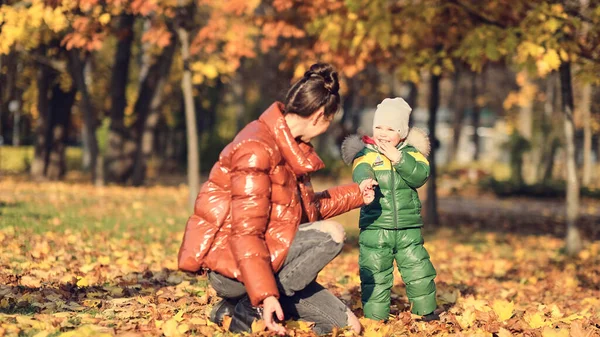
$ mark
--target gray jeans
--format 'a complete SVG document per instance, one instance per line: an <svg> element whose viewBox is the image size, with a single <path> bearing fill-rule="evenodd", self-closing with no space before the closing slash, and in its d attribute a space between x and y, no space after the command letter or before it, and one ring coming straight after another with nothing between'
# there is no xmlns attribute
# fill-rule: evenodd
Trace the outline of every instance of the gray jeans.
<svg viewBox="0 0 600 337"><path fill-rule="evenodd" d="M280 301L286 320L291 319L315 322L313 329L318 334L330 333L334 327L343 327L348 325L348 307L330 292L315 281L318 274L328 263L340 253L343 245L343 229L340 225L330 221L321 221L312 223L301 224L289 249L288 254L281 270L275 275L280 293ZM211 285L220 297L229 298L239 298L247 294L244 285L237 280L231 279L214 272L209 272L208 278Z"/></svg>

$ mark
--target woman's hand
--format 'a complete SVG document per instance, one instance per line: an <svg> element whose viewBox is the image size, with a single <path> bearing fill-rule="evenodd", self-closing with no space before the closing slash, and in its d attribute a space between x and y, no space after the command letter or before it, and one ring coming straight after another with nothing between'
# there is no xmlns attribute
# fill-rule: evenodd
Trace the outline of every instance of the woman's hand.
<svg viewBox="0 0 600 337"><path fill-rule="evenodd" d="M273 317L273 314L276 314L278 319L283 322L284 316L283 311L279 302L277 298L273 296L269 296L263 300L263 319L267 328L271 331L273 331L280 335L284 335L286 333L286 329L280 324L276 323Z"/></svg>
<svg viewBox="0 0 600 337"><path fill-rule="evenodd" d="M378 185L377 181L373 179L369 178L362 181L359 185L360 191L362 192L363 200L365 204L369 204L374 201L375 195L374 186Z"/></svg>
<svg viewBox="0 0 600 337"><path fill-rule="evenodd" d="M393 164L399 163L402 157L402 154L395 146L388 142L380 142L376 140L376 144L378 147L380 152L386 156Z"/></svg>

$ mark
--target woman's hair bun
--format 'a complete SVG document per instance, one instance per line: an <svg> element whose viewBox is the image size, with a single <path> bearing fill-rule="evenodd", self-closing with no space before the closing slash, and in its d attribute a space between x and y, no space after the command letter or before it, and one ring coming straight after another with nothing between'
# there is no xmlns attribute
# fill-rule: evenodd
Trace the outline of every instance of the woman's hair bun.
<svg viewBox="0 0 600 337"><path fill-rule="evenodd" d="M323 63L316 63L311 66L309 70L304 73L304 77L295 82L288 91L285 98L284 107L285 113L294 113L304 117L308 117L317 111L319 108L324 107L324 115L330 116L336 113L340 107L340 103L338 74L331 65Z"/></svg>
<svg viewBox="0 0 600 337"><path fill-rule="evenodd" d="M332 94L337 94L339 91L339 87L338 74L331 65L323 63L316 63L311 66L309 70L305 72L304 77L308 79L309 78L317 76L322 78L324 82L324 87Z"/></svg>

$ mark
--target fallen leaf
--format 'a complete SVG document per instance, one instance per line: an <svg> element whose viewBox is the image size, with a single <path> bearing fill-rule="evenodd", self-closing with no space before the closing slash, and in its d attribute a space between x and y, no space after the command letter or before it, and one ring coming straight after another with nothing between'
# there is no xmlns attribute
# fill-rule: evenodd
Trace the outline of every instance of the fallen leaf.
<svg viewBox="0 0 600 337"><path fill-rule="evenodd" d="M293 329L297 329L301 331L311 331L311 327L316 323L303 321L290 320L285 322L285 324L286 328Z"/></svg>
<svg viewBox="0 0 600 337"><path fill-rule="evenodd" d="M21 276L20 284L23 286L33 288L37 288L41 287L41 281L38 279L31 276L23 276L22 278Z"/></svg>
<svg viewBox="0 0 600 337"><path fill-rule="evenodd" d="M174 319L169 319L169 320L165 322L162 326L162 330L164 335L167 337L177 337L181 336L181 334L178 330L178 322Z"/></svg>
<svg viewBox="0 0 600 337"><path fill-rule="evenodd" d="M510 331L504 328L500 328L498 333L498 337L512 337L513 335Z"/></svg>
<svg viewBox="0 0 600 337"><path fill-rule="evenodd" d="M569 337L569 330L565 329L554 329L549 327L545 327L542 331L542 336L545 337Z"/></svg>
<svg viewBox="0 0 600 337"><path fill-rule="evenodd" d="M511 318L513 314L514 307L514 303L513 302L509 302L505 300L496 300L495 302L494 300L492 307L497 316L500 321L505 321Z"/></svg>
<svg viewBox="0 0 600 337"><path fill-rule="evenodd" d="M261 320L254 320L251 326L252 333L256 333L264 331L266 328L266 324L265 326L264 320L260 319Z"/></svg>
<svg viewBox="0 0 600 337"><path fill-rule="evenodd" d="M546 321L546 320L542 313L538 312L531 314L529 313L524 316L524 320L528 323L531 328L535 329L543 327L548 326L550 323Z"/></svg>

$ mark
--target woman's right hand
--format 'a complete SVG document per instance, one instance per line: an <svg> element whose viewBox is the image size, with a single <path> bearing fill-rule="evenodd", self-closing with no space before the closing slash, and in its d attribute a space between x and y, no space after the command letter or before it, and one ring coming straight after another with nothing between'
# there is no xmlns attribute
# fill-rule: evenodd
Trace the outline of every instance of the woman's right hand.
<svg viewBox="0 0 600 337"><path fill-rule="evenodd" d="M263 300L263 319L267 328L271 331L273 331L280 335L284 335L286 333L286 329L280 324L276 322L273 317L273 314L276 314L278 319L283 322L284 316L283 311L279 302L277 298L273 296L269 296Z"/></svg>
<svg viewBox="0 0 600 337"><path fill-rule="evenodd" d="M362 192L363 200L365 204L369 204L374 201L375 195L374 186L378 185L377 181L373 179L369 178L362 181L359 185L360 191Z"/></svg>

